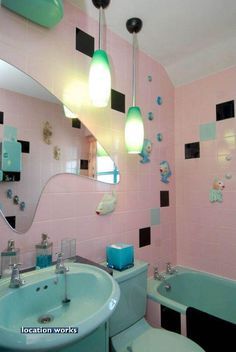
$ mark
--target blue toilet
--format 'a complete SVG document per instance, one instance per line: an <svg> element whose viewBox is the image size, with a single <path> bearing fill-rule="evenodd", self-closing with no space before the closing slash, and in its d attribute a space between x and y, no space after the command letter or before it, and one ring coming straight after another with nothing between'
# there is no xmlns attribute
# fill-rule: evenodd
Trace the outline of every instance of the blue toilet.
<svg viewBox="0 0 236 352"><path fill-rule="evenodd" d="M112 352L186 352L204 352L203 349L191 340L181 335L162 329L152 328L146 321L144 317L146 309L147 291L147 272L148 264L140 261L135 261L134 267L121 272L114 270L114 278L119 284L121 292L120 300L116 309L109 322Z"/></svg>

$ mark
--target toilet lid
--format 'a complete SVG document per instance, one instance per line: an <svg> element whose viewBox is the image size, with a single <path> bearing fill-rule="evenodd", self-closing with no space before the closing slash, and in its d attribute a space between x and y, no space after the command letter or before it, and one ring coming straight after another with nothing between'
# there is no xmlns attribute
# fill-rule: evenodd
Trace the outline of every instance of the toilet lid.
<svg viewBox="0 0 236 352"><path fill-rule="evenodd" d="M130 348L130 351L135 352L174 352L172 351L179 352L204 352L204 350L193 341L179 334L168 331L161 329L154 329L154 328L147 331L143 334L138 337L132 344L132 348Z"/></svg>

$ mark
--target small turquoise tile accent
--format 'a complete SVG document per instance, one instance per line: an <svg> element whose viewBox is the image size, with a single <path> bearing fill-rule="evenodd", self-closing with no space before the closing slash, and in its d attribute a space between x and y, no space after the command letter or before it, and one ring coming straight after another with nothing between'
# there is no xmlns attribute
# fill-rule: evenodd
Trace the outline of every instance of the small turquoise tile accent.
<svg viewBox="0 0 236 352"><path fill-rule="evenodd" d="M199 129L200 137L200 141L204 141L217 139L216 138L216 122L212 122L214 123L209 123L200 125L200 131Z"/></svg>
<svg viewBox="0 0 236 352"><path fill-rule="evenodd" d="M151 225L159 225L160 223L160 208L155 208L151 209L150 213L151 219Z"/></svg>
<svg viewBox="0 0 236 352"><path fill-rule="evenodd" d="M12 141L17 141L17 128L13 127L9 125L4 125L3 134L5 140Z"/></svg>

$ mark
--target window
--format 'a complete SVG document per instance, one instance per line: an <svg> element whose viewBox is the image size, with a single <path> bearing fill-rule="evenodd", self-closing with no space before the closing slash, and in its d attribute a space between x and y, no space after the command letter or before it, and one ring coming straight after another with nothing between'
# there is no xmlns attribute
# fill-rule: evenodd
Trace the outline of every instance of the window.
<svg viewBox="0 0 236 352"><path fill-rule="evenodd" d="M97 171L97 180L104 182L113 183L118 183L119 181L119 171L113 161L103 148L100 146L98 142L97 143Z"/></svg>

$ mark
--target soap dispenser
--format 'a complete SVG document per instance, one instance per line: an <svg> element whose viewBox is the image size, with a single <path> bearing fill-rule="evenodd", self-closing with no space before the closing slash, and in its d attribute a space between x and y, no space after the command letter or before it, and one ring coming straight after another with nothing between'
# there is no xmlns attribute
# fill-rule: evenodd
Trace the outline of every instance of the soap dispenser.
<svg viewBox="0 0 236 352"><path fill-rule="evenodd" d="M50 266L52 263L52 249L53 245L52 242L50 242L48 241L49 237L48 235L43 233L42 236L41 242L35 246L36 248L36 268L44 268Z"/></svg>
<svg viewBox="0 0 236 352"><path fill-rule="evenodd" d="M9 240L8 243L7 248L2 252L1 253L1 278L8 277L11 275L11 266L15 265L13 264L18 264L20 260L19 261L20 254L20 250L15 248L15 244L14 240Z"/></svg>

